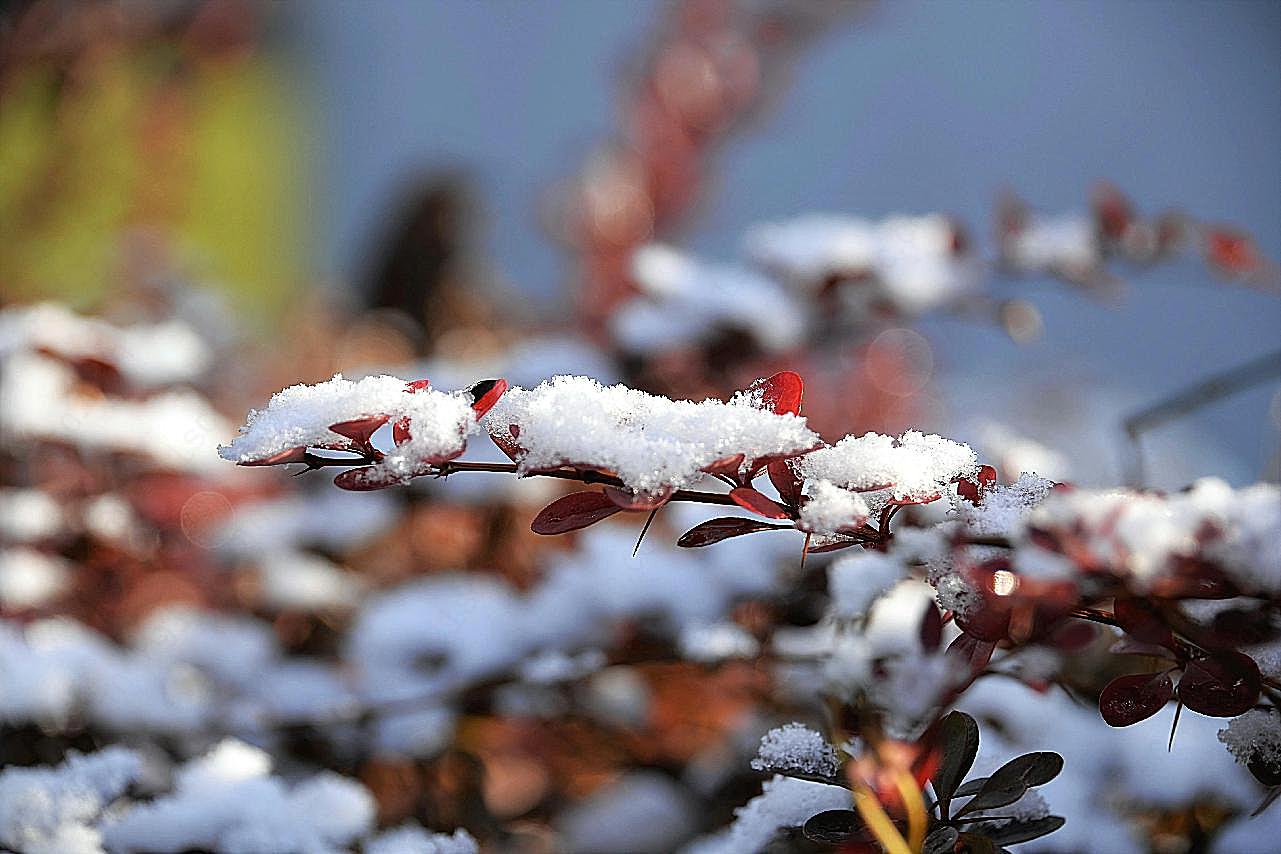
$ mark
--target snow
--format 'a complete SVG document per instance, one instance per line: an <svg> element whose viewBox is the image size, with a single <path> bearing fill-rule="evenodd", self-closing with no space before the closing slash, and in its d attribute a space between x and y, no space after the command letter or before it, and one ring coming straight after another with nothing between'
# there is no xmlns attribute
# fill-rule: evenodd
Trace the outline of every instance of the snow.
<svg viewBox="0 0 1281 854"><path fill-rule="evenodd" d="M674 850L695 828L698 817L687 793L667 775L652 771L624 773L619 779L566 810L558 822L563 838L560 850L598 854L660 854Z"/></svg>
<svg viewBox="0 0 1281 854"><path fill-rule="evenodd" d="M895 307L900 313L914 315L954 301L977 286L976 266L955 252L956 225L946 217L937 215L891 217L879 222L838 215L810 214L787 221L757 225L748 231L743 240L745 253L756 264L793 285L815 291L833 279L846 279L873 287L878 297Z"/></svg>
<svg viewBox="0 0 1281 854"><path fill-rule="evenodd" d="M728 402L711 399L696 403L651 395L619 385L604 387L589 378L560 376L531 389L511 388L483 420L489 433L510 437L509 425L518 425L519 435L514 441L526 450L519 463L521 474L567 465L580 465L614 471L629 489L644 493L691 486L702 477L700 468L740 452L750 460L771 455L797 453L819 445L819 439L798 415L780 415L754 407L749 395L741 392Z"/></svg>
<svg viewBox="0 0 1281 854"><path fill-rule="evenodd" d="M1204 478L1184 492L1165 496L1124 491L1076 491L1049 495L1027 519L1034 528L1073 535L1083 530L1088 551L1102 564L1129 576L1134 585L1148 585L1176 567L1180 558L1202 557L1220 566L1245 589L1269 593L1281 590L1281 488L1271 484L1260 484L1236 490L1218 478ZM1204 537L1206 530L1215 532L1213 537Z"/></svg>
<svg viewBox="0 0 1281 854"><path fill-rule="evenodd" d="M1239 763L1259 761L1273 768L1281 767L1281 716L1275 710L1253 709L1231 720L1226 728L1220 730L1217 736Z"/></svg>
<svg viewBox="0 0 1281 854"><path fill-rule="evenodd" d="M1016 231L1003 236L1001 249L1005 262L1022 273L1047 272L1077 272L1091 270L1102 263L1102 248L1097 237L1097 226L1092 218L1084 215L1069 214L1056 216L1036 215Z"/></svg>
<svg viewBox="0 0 1281 854"><path fill-rule="evenodd" d="M296 384L274 394L264 410L252 410L237 437L219 449L223 459L240 463L255 462L296 447L321 447L337 444L346 446L347 440L328 429L331 424L386 415L392 422L407 418L412 439L388 451L384 459L374 467L376 472L403 481L422 472L426 464L458 455L465 447L467 435L475 431L475 419L470 400L465 392L444 393L433 389L410 390L404 380L385 375L367 377L354 382L337 375L328 381L314 385Z"/></svg>
<svg viewBox="0 0 1281 854"><path fill-rule="evenodd" d="M740 330L750 335L765 352L780 352L801 344L807 332L807 319L794 299L777 283L750 270L702 263L665 245L648 245L637 250L632 259L633 276L643 295L623 304L611 318L612 336L626 352L650 353L692 342L705 341L726 330Z"/></svg>
<svg viewBox="0 0 1281 854"><path fill-rule="evenodd" d="M11 610L43 607L55 600L68 586L70 574L70 564L61 558L27 548L13 548L0 551L0 609Z"/></svg>
<svg viewBox="0 0 1281 854"><path fill-rule="evenodd" d="M859 618L865 615L875 600L892 588L907 575L907 568L898 557L879 552L864 551L839 557L828 567L829 591L831 596L830 613L839 618Z"/></svg>
<svg viewBox="0 0 1281 854"><path fill-rule="evenodd" d="M320 610L343 610L353 608L363 597L366 585L362 576L345 570L327 559L298 551L274 550L262 556L258 563L260 575L261 593L264 603L274 608L315 611Z"/></svg>
<svg viewBox="0 0 1281 854"><path fill-rule="evenodd" d="M1033 474L1023 474L1017 481L1010 485L994 484L988 487L982 495L978 507L959 495L951 495L952 509L968 533L978 535L1010 535L1018 533L1034 508L1048 496L1055 483Z"/></svg>
<svg viewBox="0 0 1281 854"><path fill-rule="evenodd" d="M798 525L802 530L819 535L830 535L861 526L872 513L863 497L857 493L837 486L826 480L818 480L807 483L804 488L805 500L800 509Z"/></svg>
<svg viewBox="0 0 1281 854"><path fill-rule="evenodd" d="M61 531L65 522L63 511L56 501L46 493L35 489L0 489L0 542L17 543L33 542L52 537Z"/></svg>
<svg viewBox="0 0 1281 854"><path fill-rule="evenodd" d="M841 767L835 749L818 733L799 723L794 722L771 730L761 740L756 758L751 761L751 768L760 771L770 771L784 774L799 773L827 777L835 777Z"/></svg>
<svg viewBox="0 0 1281 854"><path fill-rule="evenodd" d="M197 848L221 853L283 851L305 854L339 851L372 829L375 809L373 798L359 783L326 770L290 785L270 775L273 762L266 752L229 738L205 755L186 763L175 775L174 792L137 805L104 823L103 832L108 847L114 851L173 851Z"/></svg>
<svg viewBox="0 0 1281 854"><path fill-rule="evenodd" d="M98 319L79 316L59 304L43 303L36 305L6 309L0 313L0 359L18 352L41 350L69 360L93 358L114 366L130 382L145 389L198 379L212 364L213 353L196 331L181 321L169 320L156 324L118 327Z"/></svg>
<svg viewBox="0 0 1281 854"><path fill-rule="evenodd" d="M933 435L908 432L897 438L871 432L859 437L847 436L832 446L823 448L806 455L799 461L799 471L806 479L823 480L843 488L866 491L888 487L894 500L920 500L941 494L949 484L957 478L974 476L977 470L977 456L968 446Z"/></svg>
<svg viewBox="0 0 1281 854"><path fill-rule="evenodd" d="M95 754L81 755L74 752L57 768L9 768L0 773L0 846L28 854L101 854L103 841L96 824L103 810L124 792L141 773L141 762L133 752L121 747L109 747Z"/></svg>
<svg viewBox="0 0 1281 854"><path fill-rule="evenodd" d="M763 850L781 829L800 826L811 817L827 810L852 808L852 796L849 790L842 787L781 776L776 776L763 784L762 793L735 811L736 818L726 831L697 841L685 849L686 854L750 854Z"/></svg>
<svg viewBox="0 0 1281 854"><path fill-rule="evenodd" d="M374 837L364 844L364 854L479 854L479 848L475 840L466 830L460 829L451 834L430 832L415 824L408 824L385 832Z"/></svg>
<svg viewBox="0 0 1281 854"><path fill-rule="evenodd" d="M681 632L677 641L682 659L708 664L735 658L752 658L759 652L759 645L755 638L743 628L732 622L719 622L715 624L687 626Z"/></svg>
<svg viewBox="0 0 1281 854"><path fill-rule="evenodd" d="M219 438L231 429L202 396L190 391L169 391L139 400L88 397L76 393L77 380L72 369L52 359L27 352L17 352L0 363L0 440L9 443L37 440L65 442L87 451L114 451L141 455L164 467L181 471L220 472L223 468L213 450Z"/></svg>

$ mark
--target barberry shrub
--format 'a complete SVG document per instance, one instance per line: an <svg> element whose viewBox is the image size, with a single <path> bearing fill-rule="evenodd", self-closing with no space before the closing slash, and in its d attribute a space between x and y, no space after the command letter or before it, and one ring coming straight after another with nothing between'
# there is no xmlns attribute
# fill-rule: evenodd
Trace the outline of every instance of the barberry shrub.
<svg viewBox="0 0 1281 854"><path fill-rule="evenodd" d="M754 768L780 774L721 839L730 851L762 846L780 828L797 826L812 842L895 851L992 851L1051 833L1064 824L1032 790L1057 776L1064 760L1053 752L1029 753L968 781L980 737L975 719L951 708L980 678L1012 674L1042 691L1057 676L1052 670L1003 666L1033 652L1070 654L1109 636L1117 674L1098 693L1099 714L1111 727L1129 727L1175 703L1174 726L1183 710L1232 720L1220 738L1270 791L1261 808L1281 791L1278 649L1281 566L1281 490L1266 483L1238 490L1209 478L1178 494L1077 489L1027 474L1006 485L967 445L922 433L852 435L828 444L810 430L801 411L803 384L797 373L783 372L754 383L728 400L682 401L562 375L528 390L490 379L453 393L385 376L287 388L254 413L221 455L239 464L343 468L334 483L347 490L368 490L473 471L563 479L587 486L550 502L531 522L538 534L566 534L626 513L655 515L673 501L713 505L726 510L682 533L676 544L697 549L734 537L789 530L799 532L798 555L850 549L830 567L830 627L818 675L829 698L828 738L798 725L769 733ZM510 459L509 464L462 460L471 439L484 434ZM913 517L911 508L946 504L948 513ZM796 785L828 787L800 797Z"/></svg>

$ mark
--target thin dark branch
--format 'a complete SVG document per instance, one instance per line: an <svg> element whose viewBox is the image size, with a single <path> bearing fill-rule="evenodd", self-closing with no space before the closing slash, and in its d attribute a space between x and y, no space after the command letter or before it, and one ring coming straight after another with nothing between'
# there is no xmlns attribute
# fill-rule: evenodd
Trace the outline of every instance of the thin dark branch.
<svg viewBox="0 0 1281 854"><path fill-rule="evenodd" d="M1141 486L1144 479L1144 463L1139 439L1143 433L1170 421L1176 420L1206 406L1251 387L1281 376L1281 350L1260 357L1207 378L1127 417L1122 424L1128 439L1129 457L1125 480L1132 486Z"/></svg>

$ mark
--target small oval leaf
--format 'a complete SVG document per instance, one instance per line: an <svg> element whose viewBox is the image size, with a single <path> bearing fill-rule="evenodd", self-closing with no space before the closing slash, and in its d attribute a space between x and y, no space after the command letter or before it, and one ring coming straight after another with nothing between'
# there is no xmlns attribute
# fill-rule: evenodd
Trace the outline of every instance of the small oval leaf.
<svg viewBox="0 0 1281 854"><path fill-rule="evenodd" d="M1029 788L1047 783L1059 774L1063 766L1063 758L1057 753L1045 751L1025 754L1009 761L990 776L973 799L958 812L957 816L976 811L992 809L1012 804L1021 798Z"/></svg>
<svg viewBox="0 0 1281 854"><path fill-rule="evenodd" d="M541 535L554 535L584 528L622 511L621 509L602 492L587 491L572 493L556 500L542 509L531 523L531 531Z"/></svg>
<svg viewBox="0 0 1281 854"><path fill-rule="evenodd" d="M1102 717L1110 726L1117 727L1129 726L1151 717L1161 710L1173 696L1173 683L1166 673L1149 673L1121 676L1111 681L1100 694L1099 705Z"/></svg>
<svg viewBox="0 0 1281 854"><path fill-rule="evenodd" d="M933 786L940 799L950 799L955 793L974 762L979 744L979 729L975 720L963 711L952 711L940 721L939 737L942 750L940 766L933 776Z"/></svg>
<svg viewBox="0 0 1281 854"><path fill-rule="evenodd" d="M721 458L700 469L707 474L737 477L745 459L745 454L740 453Z"/></svg>
<svg viewBox="0 0 1281 854"><path fill-rule="evenodd" d="M767 466L768 478L778 492L783 502L794 507L799 505L802 492L803 481L787 460L770 462Z"/></svg>
<svg viewBox="0 0 1281 854"><path fill-rule="evenodd" d="M1061 828L1066 822L1065 818L1058 816L1046 816L1038 819L1022 820L1016 820L989 831L989 836L993 842L999 845L1011 845L1029 841L1049 834Z"/></svg>
<svg viewBox="0 0 1281 854"><path fill-rule="evenodd" d="M818 813L807 820L802 827L803 835L812 841L824 844L842 844L856 835L862 826L862 821L857 811L836 809Z"/></svg>
<svg viewBox="0 0 1281 854"><path fill-rule="evenodd" d="M1239 652L1230 651L1220 653L1212 658L1196 659L1189 662L1178 686L1178 698L1191 710L1214 717L1234 717L1247 711L1256 704L1261 688L1261 680L1257 665L1251 657Z"/></svg>
<svg viewBox="0 0 1281 854"><path fill-rule="evenodd" d="M959 839L959 832L956 828L948 826L941 826L934 830L926 837L921 854L952 854Z"/></svg>
<svg viewBox="0 0 1281 854"><path fill-rule="evenodd" d="M366 466L358 468L350 469L339 474L334 479L334 484L340 488L351 491L371 491L386 488L400 483L400 479L380 467L372 466Z"/></svg>
<svg viewBox="0 0 1281 854"><path fill-rule="evenodd" d="M508 382L504 379L488 379L477 382L469 388L469 393L473 401L471 407L475 413L477 418L481 418L493 407L508 388Z"/></svg>
<svg viewBox="0 0 1281 854"><path fill-rule="evenodd" d="M729 494L730 498L740 507L763 517L774 519L789 519L790 515L787 509L758 491L749 487L739 487L732 490Z"/></svg>
<svg viewBox="0 0 1281 854"><path fill-rule="evenodd" d="M721 517L704 522L683 534L677 542L678 547L689 548L707 546L725 539L766 530L788 529L792 526L776 525L757 520L734 517Z"/></svg>
<svg viewBox="0 0 1281 854"><path fill-rule="evenodd" d="M331 424L328 430L351 440L361 446L367 445L371 436L388 421L389 415L378 415Z"/></svg>
<svg viewBox="0 0 1281 854"><path fill-rule="evenodd" d="M792 371L782 371L767 378L759 379L752 383L748 390L754 405L778 414L799 414L804 384L800 375Z"/></svg>

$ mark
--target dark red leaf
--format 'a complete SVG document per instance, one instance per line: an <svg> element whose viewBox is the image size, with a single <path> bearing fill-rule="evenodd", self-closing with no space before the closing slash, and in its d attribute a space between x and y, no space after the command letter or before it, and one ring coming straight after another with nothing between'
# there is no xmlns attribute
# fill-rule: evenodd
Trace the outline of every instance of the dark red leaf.
<svg viewBox="0 0 1281 854"><path fill-rule="evenodd" d="M603 492L619 509L635 511L642 510L653 510L665 504L671 497L673 490L668 489L658 493L638 493L610 485L604 485Z"/></svg>
<svg viewBox="0 0 1281 854"><path fill-rule="evenodd" d="M307 447L302 446L282 451L262 459L239 462L238 465L250 467L279 465L306 462Z"/></svg>
<svg viewBox="0 0 1281 854"><path fill-rule="evenodd" d="M776 525L757 520L735 517L720 517L702 523L686 532L677 540L677 545L684 548L703 547L729 538L765 530L783 529L790 526Z"/></svg>
<svg viewBox="0 0 1281 854"><path fill-rule="evenodd" d="M1225 651L1212 658L1195 659L1189 662L1178 687L1178 697L1189 709L1206 715L1218 717L1233 717L1244 713L1256 704L1261 687L1261 680L1257 665L1252 658L1240 652Z"/></svg>
<svg viewBox="0 0 1281 854"><path fill-rule="evenodd" d="M981 499L987 488L997 480L997 472L995 468L989 465L983 465L979 469L975 479L963 478L957 481L958 494L976 506L981 503Z"/></svg>
<svg viewBox="0 0 1281 854"><path fill-rule="evenodd" d="M964 616L958 613L955 618L958 625L966 632L981 640L992 642L998 642L1005 639L1009 633L1011 610L1007 603L997 604L989 602L974 607Z"/></svg>
<svg viewBox="0 0 1281 854"><path fill-rule="evenodd" d="M758 491L750 487L739 487L730 491L729 496L737 505L749 511L767 518L778 519L789 519L790 515L787 509Z"/></svg>
<svg viewBox="0 0 1281 854"><path fill-rule="evenodd" d="M490 438L499 449L513 462L518 462L525 456L526 452L519 444L501 433L491 433ZM519 435L519 425L510 425L507 432L514 438Z"/></svg>
<svg viewBox="0 0 1281 854"><path fill-rule="evenodd" d="M752 383L748 390L760 403L760 407L779 414L799 414L803 391L803 380L797 373L790 371L782 371L768 378L759 379Z"/></svg>
<svg viewBox="0 0 1281 854"><path fill-rule="evenodd" d="M410 426L410 420L407 415L393 423L393 440L398 447L411 439ZM406 393L418 393L430 388L430 380L425 379L408 382L405 389Z"/></svg>
<svg viewBox="0 0 1281 854"><path fill-rule="evenodd" d="M821 554L852 547L861 543L857 540L849 539L851 540L840 540L812 545L807 550L809 554Z"/></svg>
<svg viewBox="0 0 1281 854"><path fill-rule="evenodd" d="M1132 598L1117 598L1114 603L1114 615L1121 628L1135 638L1143 642L1164 645L1173 644L1173 638L1165 620L1154 606L1147 599Z"/></svg>
<svg viewBox="0 0 1281 854"><path fill-rule="evenodd" d="M406 392L415 393L430 389L430 381L426 379L411 381L406 384Z"/></svg>
<svg viewBox="0 0 1281 854"><path fill-rule="evenodd" d="M1074 652L1082 650L1091 645L1098 636L1099 628L1092 623L1081 621L1067 621L1052 632L1049 638L1049 645L1063 652Z"/></svg>
<svg viewBox="0 0 1281 854"><path fill-rule="evenodd" d="M807 820L802 827L802 833L809 840L825 845L837 845L854 838L862 828L863 823L858 813L854 811L837 809L818 813Z"/></svg>
<svg viewBox="0 0 1281 854"><path fill-rule="evenodd" d="M1132 725L1148 718L1160 711L1173 696L1173 685L1168 674L1162 673L1123 675L1111 681L1101 692L1099 703L1101 715L1110 726L1123 727Z"/></svg>
<svg viewBox="0 0 1281 854"><path fill-rule="evenodd" d="M477 418L483 417L497 402L508 387L506 379L488 379L477 382L468 390L473 400L472 406Z"/></svg>
<svg viewBox="0 0 1281 854"><path fill-rule="evenodd" d="M714 475L722 475L732 477L736 477L739 473L741 467L745 459L745 454L739 453L719 459L708 465L701 468L703 472Z"/></svg>
<svg viewBox="0 0 1281 854"><path fill-rule="evenodd" d="M367 446L372 435L389 420L387 415L379 415L336 423L329 426L329 430L348 439L361 446Z"/></svg>
<svg viewBox="0 0 1281 854"><path fill-rule="evenodd" d="M560 534L584 528L620 512L621 508L602 492L588 491L569 494L553 502L542 509L531 523L531 530L537 534L548 535Z"/></svg>
<svg viewBox="0 0 1281 854"><path fill-rule="evenodd" d="M776 461L768 464L767 469L769 479L777 490L783 502L793 507L798 506L800 501L803 481L790 464L786 461Z"/></svg>
<svg viewBox="0 0 1281 854"><path fill-rule="evenodd" d="M976 721L969 715L960 711L952 711L940 721L938 735L942 748L941 762L933 777L934 790L944 802L953 796L972 766L979 746L979 731Z"/></svg>
<svg viewBox="0 0 1281 854"><path fill-rule="evenodd" d="M383 469L372 466L350 469L341 473L334 478L335 485L343 489L353 491L370 491L385 488L399 483L400 479Z"/></svg>
<svg viewBox="0 0 1281 854"><path fill-rule="evenodd" d="M918 633L922 648L931 652L937 650L941 643L944 624L941 613L932 601L926 604L926 609L919 627Z"/></svg>
<svg viewBox="0 0 1281 854"><path fill-rule="evenodd" d="M950 643L946 654L965 666L975 675L982 672L987 666L996 647L996 643L982 640L971 634L964 632Z"/></svg>

